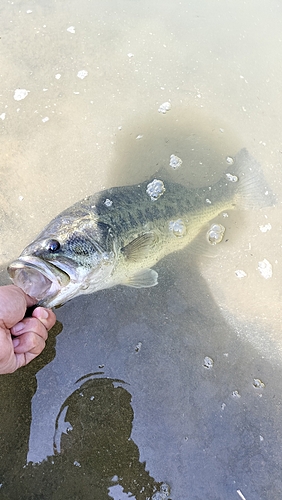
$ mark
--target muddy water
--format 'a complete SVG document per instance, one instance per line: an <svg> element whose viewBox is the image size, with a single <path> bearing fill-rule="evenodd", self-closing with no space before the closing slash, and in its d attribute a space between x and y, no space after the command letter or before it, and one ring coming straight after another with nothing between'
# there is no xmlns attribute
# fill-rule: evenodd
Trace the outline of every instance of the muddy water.
<svg viewBox="0 0 282 500"><path fill-rule="evenodd" d="M213 184L240 149L245 148L262 169L267 182L276 195L277 206L244 210L243 206L216 220L226 226L226 237L212 258L200 251L175 254L158 263L159 287L140 290L117 288L74 300L57 311L58 323L41 358L14 375L1 377L1 489L5 498L104 498L125 499L131 494L137 499L277 499L281 497L281 372L282 352L280 311L281 253L280 230L281 168L280 123L282 111L280 62L282 14L277 3L171 2L96 2L71 0L67 5L54 1L1 3L0 100L1 156L0 220L1 224L0 283L8 283L6 267L54 215L77 200L104 187L140 182L159 171L181 183L195 186ZM173 172L168 164L173 153L182 159L182 167ZM262 261L272 272L271 277L260 271ZM172 107L165 114L158 111L165 102Z"/></svg>

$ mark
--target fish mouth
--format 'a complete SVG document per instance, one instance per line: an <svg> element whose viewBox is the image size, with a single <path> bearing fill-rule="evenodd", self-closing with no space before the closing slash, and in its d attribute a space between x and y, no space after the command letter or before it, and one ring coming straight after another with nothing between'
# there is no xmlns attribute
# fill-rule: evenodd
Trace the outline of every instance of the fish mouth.
<svg viewBox="0 0 282 500"><path fill-rule="evenodd" d="M49 299L54 297L61 289L69 284L71 277L65 270L60 267L49 262L41 261L43 260L33 256L31 257L21 257L11 263L8 267L8 272L15 285L19 287L28 295L36 299L40 302L44 299Z"/></svg>

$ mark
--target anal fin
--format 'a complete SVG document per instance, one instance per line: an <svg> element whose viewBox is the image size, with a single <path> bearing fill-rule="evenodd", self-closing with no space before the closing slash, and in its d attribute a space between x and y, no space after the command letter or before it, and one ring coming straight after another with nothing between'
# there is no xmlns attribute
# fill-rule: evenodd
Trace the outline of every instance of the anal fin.
<svg viewBox="0 0 282 500"><path fill-rule="evenodd" d="M158 274L155 270L151 269L148 269L144 268L146 269L142 269L126 279L122 284L123 285L138 288L143 288L150 287L154 286L158 284Z"/></svg>

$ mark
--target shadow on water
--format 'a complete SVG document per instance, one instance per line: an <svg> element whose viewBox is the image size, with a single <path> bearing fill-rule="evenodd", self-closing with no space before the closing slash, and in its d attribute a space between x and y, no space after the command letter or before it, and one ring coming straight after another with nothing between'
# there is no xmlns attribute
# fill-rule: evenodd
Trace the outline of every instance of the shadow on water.
<svg viewBox="0 0 282 500"><path fill-rule="evenodd" d="M238 498L237 490L243 491L247 500L279 498L282 490L280 467L281 440L280 399L282 374L280 367L273 366L259 355L253 347L245 344L223 320L193 262L189 270L172 255L169 262L159 263L160 286L150 290L131 290L119 288L76 299L57 311L64 328L63 333L59 322L51 332L46 349L36 362L12 375L1 377L1 427L1 498L45 499L112 498L116 500L129 492L137 499L153 498L160 500L168 498L161 476L172 488L171 498L221 500ZM41 453L45 460L25 466L27 453L34 444L28 442L30 430L38 425L41 433L37 437L37 453L47 436L51 448L55 441L55 453L46 453L43 443ZM104 362L103 370L107 377L89 376L84 382L84 376L97 368L102 358ZM74 381L66 390L71 394L62 399L66 379ZM253 387L254 378L262 380L266 387ZM213 359L213 367L205 368L205 356ZM82 378L79 388L73 389L78 373ZM107 376L115 373L127 383ZM53 353L57 335L56 358ZM185 285L181 279L186 272ZM52 431L48 436L48 424Z"/></svg>
<svg viewBox="0 0 282 500"><path fill-rule="evenodd" d="M28 437L29 426L28 403L25 416L23 412L24 408L21 404L24 421L20 423L21 437L15 432L16 444L13 453L20 443L22 451L22 463L18 453L16 461L6 465L8 471L2 475L2 494L4 498L41 499L53 498L58 499L88 499L96 498L100 500L114 498L123 491L140 500L151 498L162 500L168 499L169 489L167 485L155 482L145 469L145 463L140 463L138 448L130 437L134 412L130 404L131 396L120 381L102 378L94 378L86 381L65 401L57 418L54 439L54 455L37 464L30 463L24 466L26 453L26 439L23 443L23 430Z"/></svg>
<svg viewBox="0 0 282 500"><path fill-rule="evenodd" d="M224 321L220 310L199 271L197 258L185 251L168 256L156 265L159 276L159 285L151 289L131 289L118 287L73 300L57 310L57 316L63 327L58 322L50 334L46 349L37 360L15 374L1 377L1 444L1 498L14 499L86 499L127 498L165 500L169 495L166 484L170 484L172 500L238 500L241 490L247 500L268 500L280 497L282 490L280 467L281 436L280 395L282 388L281 366L270 363L249 343ZM224 160L232 149L227 145L215 149L199 136L177 142L178 133L184 139L184 120L180 126L160 128L152 134L148 125L148 139L134 145L125 137L118 154L119 166L113 173L113 185L140 181L153 173L153 168L165 166L171 152L194 163L196 179L202 176L208 162L210 167L209 178L224 168ZM105 374L84 379L85 375L101 371ZM191 151L191 143L197 144L196 153ZM156 143L156 158L150 160ZM162 161L156 161L161 150L163 155ZM171 143L165 153L162 148Z"/></svg>

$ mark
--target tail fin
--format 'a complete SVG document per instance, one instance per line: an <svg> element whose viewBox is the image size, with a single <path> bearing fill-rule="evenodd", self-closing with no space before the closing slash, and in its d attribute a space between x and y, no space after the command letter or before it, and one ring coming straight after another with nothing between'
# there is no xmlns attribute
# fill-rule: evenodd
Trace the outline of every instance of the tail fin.
<svg viewBox="0 0 282 500"><path fill-rule="evenodd" d="M239 182L238 190L239 196L243 203L244 208L251 209L256 209L274 206L276 203L276 198L274 194L267 184L260 165L250 154L245 148L239 151L235 158L233 168L229 168L231 172L238 176Z"/></svg>

